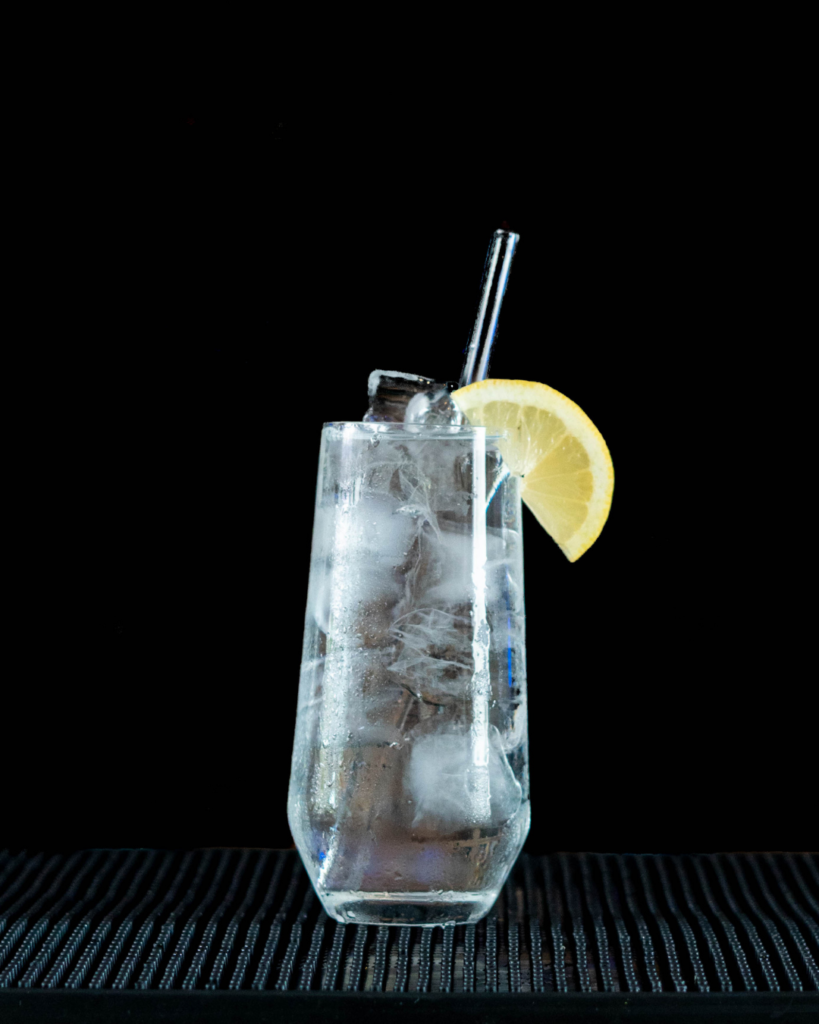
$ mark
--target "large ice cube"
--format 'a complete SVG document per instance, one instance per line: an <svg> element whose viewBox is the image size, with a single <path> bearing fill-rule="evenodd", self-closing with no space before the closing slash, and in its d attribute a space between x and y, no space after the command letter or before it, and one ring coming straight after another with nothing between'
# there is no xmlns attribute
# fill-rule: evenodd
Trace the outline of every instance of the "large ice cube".
<svg viewBox="0 0 819 1024"><path fill-rule="evenodd" d="M358 548L381 566L394 569L404 561L415 536L416 529L412 517L404 514L398 500L387 497L364 497L351 510L352 527L350 534Z"/></svg>
<svg viewBox="0 0 819 1024"><path fill-rule="evenodd" d="M363 422L403 422L406 408L409 402L415 395L434 389L437 384L431 379L398 371L375 370L369 375L368 386L369 408L363 418Z"/></svg>
<svg viewBox="0 0 819 1024"><path fill-rule="evenodd" d="M427 601L448 605L455 604L471 603L474 596L473 567L473 539L468 533L460 533L442 529L437 535L430 536L429 540L432 550L433 566L428 575L432 584L426 592L425 597Z"/></svg>
<svg viewBox="0 0 819 1024"><path fill-rule="evenodd" d="M522 792L503 751L500 733L493 725L489 730L489 757L488 768L473 765L472 746L469 732L439 732L420 736L414 742L406 783L415 806L414 827L431 818L445 828L462 827L470 823L469 772L488 771L490 794L491 821L485 824L499 825L514 815L520 805Z"/></svg>
<svg viewBox="0 0 819 1024"><path fill-rule="evenodd" d="M452 399L448 387L439 385L432 390L420 392L411 398L406 408L404 422L415 424L438 425L462 425L467 421Z"/></svg>
<svg viewBox="0 0 819 1024"><path fill-rule="evenodd" d="M325 632L330 632L331 612L335 627L350 636L366 634L365 611L376 605L382 610L395 604L404 592L398 567L405 563L416 536L417 527L413 518L402 513L398 498L366 496L350 507L332 506L321 510L318 515L309 589L309 606L317 625Z"/></svg>

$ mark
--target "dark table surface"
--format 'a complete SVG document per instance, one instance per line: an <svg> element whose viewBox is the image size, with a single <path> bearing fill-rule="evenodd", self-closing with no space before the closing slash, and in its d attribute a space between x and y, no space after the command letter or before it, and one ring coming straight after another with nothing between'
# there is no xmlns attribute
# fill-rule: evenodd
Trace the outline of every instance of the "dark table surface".
<svg viewBox="0 0 819 1024"><path fill-rule="evenodd" d="M0 1010L6 1019L103 1020L122 1019L245 1021L373 1018L383 1013L461 1020L534 1019L659 1020L762 1020L772 1013L784 1022L819 1013L819 854L624 855L578 854L522 855L490 914L475 925L434 928L350 926L327 919L294 851L215 849L183 850L0 851Z"/></svg>

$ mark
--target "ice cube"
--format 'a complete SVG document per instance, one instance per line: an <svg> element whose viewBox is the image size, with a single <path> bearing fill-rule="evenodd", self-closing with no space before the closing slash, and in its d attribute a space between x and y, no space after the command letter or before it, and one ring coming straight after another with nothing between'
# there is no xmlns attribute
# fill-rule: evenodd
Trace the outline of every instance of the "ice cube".
<svg viewBox="0 0 819 1024"><path fill-rule="evenodd" d="M431 546L433 563L427 577L433 585L426 591L425 601L447 605L472 603L474 597L473 564L474 554L472 537L468 534L442 529L437 535L431 535L428 542Z"/></svg>
<svg viewBox="0 0 819 1024"><path fill-rule="evenodd" d="M407 405L404 420L407 423L433 425L460 425L466 422L464 415L454 403L446 386L437 386L435 389L418 393L412 397Z"/></svg>
<svg viewBox="0 0 819 1024"><path fill-rule="evenodd" d="M310 603L312 613L318 625L326 632L341 632L350 638L364 635L366 623L365 609L376 604L381 608L392 607L401 597L403 583L398 569L406 561L418 530L415 519L399 512L399 500L386 497L366 496L344 510L338 508L335 512L335 541L332 555L325 559L314 558L311 568Z"/></svg>
<svg viewBox="0 0 819 1024"><path fill-rule="evenodd" d="M380 565L392 569L402 564L416 535L417 529L413 518L404 511L406 506L391 498L366 497L361 499L351 510L351 522L357 543L367 555Z"/></svg>
<svg viewBox="0 0 819 1024"><path fill-rule="evenodd" d="M468 732L439 732L420 736L414 741L406 782L415 806L414 827L426 819L436 819L452 828L470 823L469 775L477 771L488 771L489 777L491 822L486 824L500 824L514 815L520 805L522 792L503 751L500 732L492 725L489 730L489 767L473 765L471 738Z"/></svg>
<svg viewBox="0 0 819 1024"><path fill-rule="evenodd" d="M363 418L363 422L403 422L407 404L416 395L433 389L437 386L432 379L399 371L374 370L369 376L368 385L369 408Z"/></svg>

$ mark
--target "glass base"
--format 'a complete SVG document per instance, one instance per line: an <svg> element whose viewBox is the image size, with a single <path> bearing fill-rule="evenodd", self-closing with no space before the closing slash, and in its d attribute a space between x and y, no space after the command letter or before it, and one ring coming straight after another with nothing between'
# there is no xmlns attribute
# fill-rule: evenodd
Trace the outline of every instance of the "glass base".
<svg viewBox="0 0 819 1024"><path fill-rule="evenodd" d="M431 927L475 923L487 914L497 899L498 892L407 892L381 893L348 891L320 893L320 899L328 916L346 924L386 925Z"/></svg>

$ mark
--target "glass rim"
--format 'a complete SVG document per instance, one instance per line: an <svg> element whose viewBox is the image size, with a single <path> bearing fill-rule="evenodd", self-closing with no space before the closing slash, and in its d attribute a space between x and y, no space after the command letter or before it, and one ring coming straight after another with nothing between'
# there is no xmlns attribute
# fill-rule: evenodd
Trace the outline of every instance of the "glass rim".
<svg viewBox="0 0 819 1024"><path fill-rule="evenodd" d="M421 424L408 424L400 422L329 421L322 424L323 431L333 428L353 428L350 432L359 430L368 434L402 434L409 437L444 438L456 436L484 436L486 440L503 439L507 437L507 431L491 430L487 427L465 423L460 425L440 424L433 425Z"/></svg>

